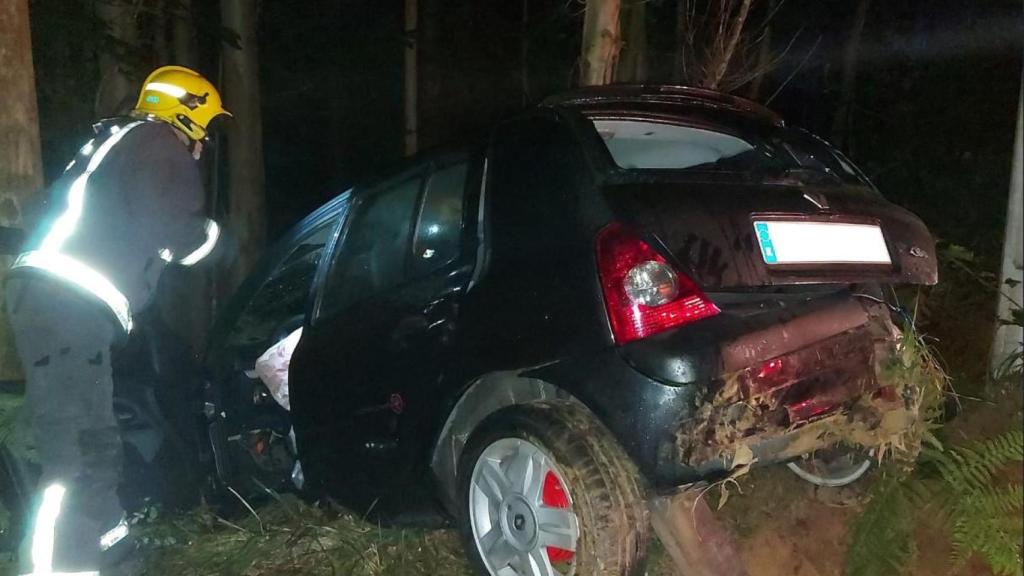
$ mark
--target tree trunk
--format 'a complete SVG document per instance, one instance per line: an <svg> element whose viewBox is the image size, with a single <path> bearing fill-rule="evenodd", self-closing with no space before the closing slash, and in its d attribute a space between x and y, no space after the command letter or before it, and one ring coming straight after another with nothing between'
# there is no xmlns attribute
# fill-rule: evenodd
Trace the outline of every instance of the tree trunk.
<svg viewBox="0 0 1024 576"><path fill-rule="evenodd" d="M27 0L4 0L0 5L0 86L4 87L6 103L0 110L0 227L20 227L22 223L22 208L32 195L36 194L42 186L42 171L36 94ZM20 370L8 331L4 307L0 304L0 379L9 380L19 379ZM0 286L5 271L10 264L10 257L0 257Z"/></svg>
<svg viewBox="0 0 1024 576"><path fill-rule="evenodd" d="M227 227L238 244L238 256L229 273L224 289L233 290L251 269L265 248L266 222L264 188L264 169L257 39L257 0L220 0L222 25L238 34L240 48L222 44L222 88L226 107L234 116L233 121L227 123L227 190L228 202Z"/></svg>
<svg viewBox="0 0 1024 576"><path fill-rule="evenodd" d="M445 0L416 0L415 42L415 78L408 76L406 86L415 85L415 93L405 94L410 98L415 98L414 102L407 102L416 124L412 126L406 124L403 130L415 129L415 144L417 150L430 148L441 143L450 129L448 114L451 106L451 93L445 91L452 87L446 75L452 71L448 57L449 52L446 35L451 33L446 18L450 13L450 5L446 7Z"/></svg>
<svg viewBox="0 0 1024 576"><path fill-rule="evenodd" d="M195 31L191 0L177 0L178 9L175 13L172 28L172 51L174 60L176 64L191 68L195 68L197 64Z"/></svg>
<svg viewBox="0 0 1024 576"><path fill-rule="evenodd" d="M417 0L405 0L404 19L405 48L404 53L404 124L405 128L404 149L405 156L412 156L417 152L418 144L418 122L417 113L418 105L417 101L418 89L417 55L418 43L417 33L418 19L418 11Z"/></svg>
<svg viewBox="0 0 1024 576"><path fill-rule="evenodd" d="M640 83L646 80L647 72L646 67L647 49L646 6L647 0L628 0L627 4L623 5L621 11L621 23L623 39L621 53L618 67L616 71L616 80L620 82Z"/></svg>
<svg viewBox="0 0 1024 576"><path fill-rule="evenodd" d="M529 104L530 100L529 65L529 48L530 38L529 33L530 29L529 24L529 0L522 0L520 38L520 75L521 99L521 104L524 108Z"/></svg>
<svg viewBox="0 0 1024 576"><path fill-rule="evenodd" d="M680 86L689 80L687 70L687 52L690 48L689 37L689 0L677 0L676 5L676 17L674 62L672 72L672 82Z"/></svg>
<svg viewBox="0 0 1024 576"><path fill-rule="evenodd" d="M758 45L758 54L756 68L758 72L754 77L750 86L748 96L751 100L757 101L760 97L761 90L765 76L769 74L772 59L771 44L772 28L770 22L765 22L763 33ZM775 1L771 0L768 8L770 13L774 13L776 8Z"/></svg>
<svg viewBox="0 0 1024 576"><path fill-rule="evenodd" d="M204 350L213 312L214 283L217 273L210 266L197 266L192 268L170 267L161 278L160 297L155 301L167 326L194 350ZM171 64L197 68L197 49L191 0L162 0L167 22L163 28L169 39L166 59L161 60L161 64ZM208 193L216 190L215 183L207 186ZM217 163L203 163L203 168L209 168ZM208 183L213 179L204 174L204 181Z"/></svg>
<svg viewBox="0 0 1024 576"><path fill-rule="evenodd" d="M621 47L620 20L621 0L587 0L583 33L580 83L585 86L610 84L614 80Z"/></svg>
<svg viewBox="0 0 1024 576"><path fill-rule="evenodd" d="M105 24L108 38L105 46L99 52L100 81L95 103L94 111L97 118L108 117L128 112L134 103L137 86L132 77L132 72L125 60L125 50L137 43L137 30L135 7L125 0L103 0L95 2L96 15Z"/></svg>
<svg viewBox="0 0 1024 576"><path fill-rule="evenodd" d="M1024 83L1022 83L1019 103L1010 187L1000 281L1001 289L997 311L999 319L1010 319L1012 310L1024 304L1024 287L1022 273L1024 269L1024 224L1022 216L1024 187L1024 119ZM1009 356L1021 351L1024 330L1018 325L1005 325L998 328L993 344L991 357L993 373L998 374ZM1007 279L1017 283L1012 286L1006 283Z"/></svg>
<svg viewBox="0 0 1024 576"><path fill-rule="evenodd" d="M709 64L703 84L705 88L717 90L725 77L738 45L748 16L752 0L742 0L738 14L733 17L731 13L731 3L724 1L720 2L719 25L719 33L715 40L716 49Z"/></svg>
<svg viewBox="0 0 1024 576"><path fill-rule="evenodd" d="M859 0L848 40L844 50L842 74L840 103L837 109L832 132L832 140L836 146L841 147L847 144L851 111L853 101L857 67L857 59L861 37L865 23L870 0Z"/></svg>
<svg viewBox="0 0 1024 576"><path fill-rule="evenodd" d="M169 40L168 15L169 7L166 0L155 0L152 5L153 13L153 50L156 57L157 66L163 66L171 63Z"/></svg>

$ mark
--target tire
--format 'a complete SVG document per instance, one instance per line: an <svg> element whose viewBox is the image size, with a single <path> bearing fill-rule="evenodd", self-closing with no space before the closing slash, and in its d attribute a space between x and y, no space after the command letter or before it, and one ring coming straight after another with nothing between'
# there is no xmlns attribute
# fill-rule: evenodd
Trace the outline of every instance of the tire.
<svg viewBox="0 0 1024 576"><path fill-rule="evenodd" d="M787 464L788 468L800 478L812 484L822 487L834 488L847 486L859 480L869 469L873 460L870 455L860 450L842 446L833 446L817 451Z"/></svg>
<svg viewBox="0 0 1024 576"><path fill-rule="evenodd" d="M461 457L458 475L460 514L459 522L464 546L474 568L482 575L498 576L525 575L630 576L644 573L650 525L640 473L608 430L582 406L569 403L538 403L506 408L487 418L473 433Z"/></svg>

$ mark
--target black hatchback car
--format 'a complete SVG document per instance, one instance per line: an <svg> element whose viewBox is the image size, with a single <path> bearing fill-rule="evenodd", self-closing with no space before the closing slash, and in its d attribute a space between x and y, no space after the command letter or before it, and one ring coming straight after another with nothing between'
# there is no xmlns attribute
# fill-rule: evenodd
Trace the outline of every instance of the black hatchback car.
<svg viewBox="0 0 1024 576"><path fill-rule="evenodd" d="M874 425L889 414L914 410L911 402L876 375L897 336L882 291L890 284L931 284L937 281L933 240L918 217L886 201L858 169L835 149L752 102L712 92L680 87L643 86L590 89L561 96L496 127L484 147L421 159L375 184L353 188L309 217L273 250L220 319L208 360L213 382L207 404L219 469L226 478L240 475L222 455L241 450L261 475L295 473L312 493L327 493L358 512L397 520L440 509L459 522L468 554L482 575L641 574L649 531L645 497L692 482L722 477L738 462L780 463L843 439L841 423L855 417ZM291 413L278 407L248 372L261 352L301 325L303 333L290 367ZM301 470L291 459L296 445Z"/></svg>

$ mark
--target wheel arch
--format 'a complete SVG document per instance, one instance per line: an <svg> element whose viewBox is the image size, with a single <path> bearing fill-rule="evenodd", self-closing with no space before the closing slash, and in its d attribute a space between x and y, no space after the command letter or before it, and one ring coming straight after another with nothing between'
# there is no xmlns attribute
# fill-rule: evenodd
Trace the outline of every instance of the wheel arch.
<svg viewBox="0 0 1024 576"><path fill-rule="evenodd" d="M567 391L547 381L522 375L524 371L501 371L487 374L476 379L466 388L450 412L432 449L430 467L437 481L445 507L450 511L455 510L458 463L469 437L484 419L503 408L545 401L560 400L584 405Z"/></svg>

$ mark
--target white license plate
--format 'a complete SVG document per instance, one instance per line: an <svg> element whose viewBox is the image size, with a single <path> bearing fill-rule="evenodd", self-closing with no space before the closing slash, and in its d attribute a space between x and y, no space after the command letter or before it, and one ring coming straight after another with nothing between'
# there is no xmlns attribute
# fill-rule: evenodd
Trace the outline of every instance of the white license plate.
<svg viewBox="0 0 1024 576"><path fill-rule="evenodd" d="M768 265L783 264L843 263L872 264L891 264L890 256L880 227L876 225L823 222L791 221L754 221L754 227L764 261Z"/></svg>

